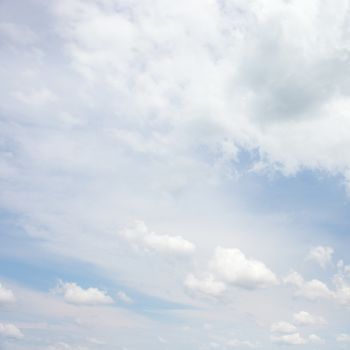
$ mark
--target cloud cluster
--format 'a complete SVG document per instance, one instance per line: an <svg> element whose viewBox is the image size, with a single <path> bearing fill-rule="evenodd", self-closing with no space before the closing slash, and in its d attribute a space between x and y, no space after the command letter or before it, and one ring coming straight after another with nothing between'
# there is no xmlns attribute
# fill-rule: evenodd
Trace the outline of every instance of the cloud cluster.
<svg viewBox="0 0 350 350"><path fill-rule="evenodd" d="M298 328L293 324L285 321L273 322L270 327L271 337L271 341L275 343L290 345L319 344L325 343L324 339L315 334L311 334L307 336L303 336L299 333ZM324 319L320 317L315 316L305 311L301 311L294 314L293 317L294 322L299 326L308 326L325 325L326 323Z"/></svg>

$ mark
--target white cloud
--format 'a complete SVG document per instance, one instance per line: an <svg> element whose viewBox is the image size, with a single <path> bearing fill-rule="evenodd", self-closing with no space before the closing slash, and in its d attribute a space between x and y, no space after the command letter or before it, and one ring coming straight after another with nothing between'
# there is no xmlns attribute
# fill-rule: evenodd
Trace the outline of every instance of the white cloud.
<svg viewBox="0 0 350 350"><path fill-rule="evenodd" d="M63 342L59 342L61 343L52 344L47 347L47 350L88 350L90 349L84 346L76 345L71 345L67 343Z"/></svg>
<svg viewBox="0 0 350 350"><path fill-rule="evenodd" d="M217 247L215 251L214 256L210 262L210 268L215 274L226 282L236 286L251 289L276 285L278 282L277 278L271 270L267 268L265 264L257 260L247 258L238 248L230 249Z"/></svg>
<svg viewBox="0 0 350 350"><path fill-rule="evenodd" d="M288 345L303 345L307 343L307 340L304 338L298 333L292 333L294 334L289 334L278 336L271 336L271 340L276 343Z"/></svg>
<svg viewBox="0 0 350 350"><path fill-rule="evenodd" d="M117 294L117 299L122 302L128 304L132 304L134 303L133 299L124 292L123 291L119 291Z"/></svg>
<svg viewBox="0 0 350 350"><path fill-rule="evenodd" d="M338 335L337 334L336 340L338 343L345 344L350 344L350 335L343 333Z"/></svg>
<svg viewBox="0 0 350 350"><path fill-rule="evenodd" d="M65 301L74 304L91 305L108 304L112 304L114 301L105 291L90 287L91 288L84 289L75 283L70 282L60 282L57 286L54 291L56 293L63 294Z"/></svg>
<svg viewBox="0 0 350 350"><path fill-rule="evenodd" d="M216 297L221 295L226 289L226 285L223 282L215 280L215 278L211 275L208 276L204 278L200 279L196 277L192 274L190 274L186 277L185 284L185 285L189 290L207 295Z"/></svg>
<svg viewBox="0 0 350 350"><path fill-rule="evenodd" d="M230 340L225 343L225 344L227 347L238 348L256 348L257 346L257 344L247 340L233 339Z"/></svg>
<svg viewBox="0 0 350 350"><path fill-rule="evenodd" d="M87 341L93 344L98 345L106 345L106 342L100 339L90 337L86 339L88 340Z"/></svg>
<svg viewBox="0 0 350 350"><path fill-rule="evenodd" d="M322 268L324 268L329 264L332 262L332 256L334 252L334 248L327 246L318 246L311 249L307 257L307 259L314 261L319 264Z"/></svg>
<svg viewBox="0 0 350 350"><path fill-rule="evenodd" d="M12 290L5 288L0 282L0 305L3 304L12 303L16 300L13 292L12 291Z"/></svg>
<svg viewBox="0 0 350 350"><path fill-rule="evenodd" d="M273 323L270 328L270 331L274 333L294 333L297 331L296 327L292 324L287 322L281 321L279 322Z"/></svg>
<svg viewBox="0 0 350 350"><path fill-rule="evenodd" d="M320 345L325 343L325 340L318 336L319 335L312 334L310 335L309 335L308 339L309 343L314 344L318 344Z"/></svg>
<svg viewBox="0 0 350 350"><path fill-rule="evenodd" d="M163 254L186 255L190 255L194 253L195 249L195 245L187 240L180 236L174 236L163 234L157 234L149 230L145 223L141 221L136 221L133 226L127 228L123 230L120 234L128 240L132 244L144 249L152 251Z"/></svg>
<svg viewBox="0 0 350 350"><path fill-rule="evenodd" d="M348 307L350 307L350 270L349 265L345 265L342 260L337 263L338 271L334 276L333 278L333 282L335 286L335 297L338 302L339 303Z"/></svg>
<svg viewBox="0 0 350 350"><path fill-rule="evenodd" d="M311 300L324 299L331 299L334 297L334 293L328 288L326 284L318 280L314 279L309 281L305 281L302 276L298 273L294 271L289 274L285 279L284 277L284 282L290 284L294 285L296 288L295 295Z"/></svg>
<svg viewBox="0 0 350 350"><path fill-rule="evenodd" d="M305 311L301 311L299 312L294 314L293 317L295 323L299 325L324 325L327 323L325 319L321 317L317 316L315 316Z"/></svg>
<svg viewBox="0 0 350 350"><path fill-rule="evenodd" d="M12 324L6 324L0 323L0 336L17 339L23 338L23 334L20 330L19 328Z"/></svg>

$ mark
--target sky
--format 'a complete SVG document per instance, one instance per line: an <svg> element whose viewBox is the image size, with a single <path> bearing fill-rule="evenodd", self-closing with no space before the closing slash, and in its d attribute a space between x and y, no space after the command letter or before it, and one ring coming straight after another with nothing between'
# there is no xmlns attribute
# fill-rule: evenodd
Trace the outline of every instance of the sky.
<svg viewBox="0 0 350 350"><path fill-rule="evenodd" d="M350 74L350 0L58 0L0 0L0 350L179 350L279 349L338 350L350 348Z"/></svg>

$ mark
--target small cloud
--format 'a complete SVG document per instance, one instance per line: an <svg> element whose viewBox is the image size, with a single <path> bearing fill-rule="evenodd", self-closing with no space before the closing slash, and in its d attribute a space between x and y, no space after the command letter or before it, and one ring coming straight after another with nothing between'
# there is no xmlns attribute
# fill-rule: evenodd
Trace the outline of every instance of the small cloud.
<svg viewBox="0 0 350 350"><path fill-rule="evenodd" d="M324 318L312 315L309 313L305 311L301 311L299 312L294 314L293 317L296 324L304 326L305 325L324 325L327 323L325 319Z"/></svg>
<svg viewBox="0 0 350 350"><path fill-rule="evenodd" d="M350 344L350 335L343 333L341 334L340 334L336 337L336 341L339 343L344 344Z"/></svg>
<svg viewBox="0 0 350 350"><path fill-rule="evenodd" d="M0 305L11 303L15 302L16 300L13 292L12 291L12 290L5 288L1 283L0 285Z"/></svg>
<svg viewBox="0 0 350 350"><path fill-rule="evenodd" d="M332 262L332 256L334 252L334 248L327 246L318 246L311 249L307 257L307 259L315 262L318 264L323 268L324 268L329 264Z"/></svg>
<svg viewBox="0 0 350 350"><path fill-rule="evenodd" d="M90 287L91 288L84 289L75 283L67 283L60 281L57 286L52 292L59 294L63 294L65 301L74 304L91 305L95 305L112 304L114 301L105 291Z"/></svg>
<svg viewBox="0 0 350 350"><path fill-rule="evenodd" d="M280 322L276 322L271 325L270 330L271 332L276 333L294 333L297 331L296 327L292 324L287 322L281 321Z"/></svg>
<svg viewBox="0 0 350 350"><path fill-rule="evenodd" d="M226 285L222 282L215 280L215 278L211 275L208 276L204 278L200 279L196 277L192 274L189 274L186 279L185 281L185 285L188 289L192 291L201 293L210 296L218 297L220 295L226 290Z"/></svg>
<svg viewBox="0 0 350 350"><path fill-rule="evenodd" d="M257 344L247 340L234 339L230 339L232 340L227 341L225 345L228 347L235 348L253 348L257 347Z"/></svg>
<svg viewBox="0 0 350 350"><path fill-rule="evenodd" d="M96 338L87 338L87 341L95 345L106 345L106 342Z"/></svg>
<svg viewBox="0 0 350 350"><path fill-rule="evenodd" d="M128 296L125 292L121 291L120 290L117 294L117 299L122 302L128 304L133 304L134 302L132 298Z"/></svg>
<svg viewBox="0 0 350 350"><path fill-rule="evenodd" d="M298 333L292 333L294 334L289 334L277 336L271 336L271 341L275 343L287 345L303 345L307 343L307 340L304 338Z"/></svg>
<svg viewBox="0 0 350 350"><path fill-rule="evenodd" d="M163 254L180 255L190 255L194 253L195 249L195 245L182 237L183 236L175 236L164 234L157 234L149 230L145 223L142 221L136 221L132 226L125 229L120 232L120 235L123 237L134 246L145 250Z"/></svg>
<svg viewBox="0 0 350 350"><path fill-rule="evenodd" d="M277 276L269 269L266 266L263 262L248 258L238 249L230 249L219 247L217 247L213 258L210 263L210 269L223 280L226 282L239 287L250 289L262 288L278 284Z"/></svg>
<svg viewBox="0 0 350 350"><path fill-rule="evenodd" d="M325 299L331 299L334 297L334 293L330 290L326 284L316 279L311 280L306 282L301 275L294 271L284 278L284 282L296 286L295 296L299 296L310 300Z"/></svg>
<svg viewBox="0 0 350 350"><path fill-rule="evenodd" d="M314 344L318 344L320 345L325 343L324 339L320 338L318 335L312 334L308 336L309 343Z"/></svg>
<svg viewBox="0 0 350 350"><path fill-rule="evenodd" d="M23 338L23 334L20 330L19 328L12 324L6 324L0 323L0 336L8 338L18 339Z"/></svg>

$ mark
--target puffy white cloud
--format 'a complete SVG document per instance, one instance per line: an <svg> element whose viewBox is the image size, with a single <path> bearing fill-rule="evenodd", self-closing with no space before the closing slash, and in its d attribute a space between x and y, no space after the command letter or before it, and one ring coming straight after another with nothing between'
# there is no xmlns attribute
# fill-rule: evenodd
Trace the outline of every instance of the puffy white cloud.
<svg viewBox="0 0 350 350"><path fill-rule="evenodd" d="M194 253L195 249L195 245L187 240L180 236L174 236L163 234L157 234L149 230L145 223L141 221L136 221L133 226L127 228L122 230L120 234L128 240L132 244L144 249L152 251L159 253L179 255L190 255Z"/></svg>
<svg viewBox="0 0 350 350"><path fill-rule="evenodd" d="M296 333L282 335L276 336L274 335L270 337L273 342L285 345L296 345L315 344L320 345L325 343L324 339L320 338L318 335L312 334L306 337L301 336L300 333L296 332Z"/></svg>
<svg viewBox="0 0 350 350"><path fill-rule="evenodd" d="M327 323L325 319L321 317L317 316L315 316L305 311L301 311L299 312L294 314L293 317L295 323L299 325L324 325Z"/></svg>
<svg viewBox="0 0 350 350"><path fill-rule="evenodd" d="M334 297L334 293L328 288L326 284L316 279L311 280L309 281L305 281L302 276L298 273L294 271L289 274L285 279L284 277L284 282L290 284L294 285L296 288L295 295L311 300L324 299L330 299Z"/></svg>
<svg viewBox="0 0 350 350"><path fill-rule="evenodd" d="M124 292L123 291L119 291L117 294L117 299L122 302L128 304L132 304L134 303L133 299Z"/></svg>
<svg viewBox="0 0 350 350"><path fill-rule="evenodd" d="M53 292L63 294L65 300L70 303L75 304L89 305L110 304L114 302L113 300L105 291L90 287L91 288L84 289L75 283L71 282L64 282L60 281L56 288L55 288Z"/></svg>
<svg viewBox="0 0 350 350"><path fill-rule="evenodd" d="M0 282L0 305L3 304L12 303L16 300L13 292L12 291L12 290L5 288Z"/></svg>
<svg viewBox="0 0 350 350"><path fill-rule="evenodd" d="M318 246L311 249L307 257L307 259L314 261L319 264L322 268L324 268L329 264L330 264L332 260L332 256L334 252L334 248L327 246Z"/></svg>
<svg viewBox="0 0 350 350"><path fill-rule="evenodd" d="M0 336L17 339L23 338L23 334L20 330L19 328L12 324L8 324L0 323Z"/></svg>
<svg viewBox="0 0 350 350"><path fill-rule="evenodd" d="M270 330L271 332L276 333L294 333L298 330L297 329L293 324L287 322L281 321L280 322L276 322L271 325Z"/></svg>
<svg viewBox="0 0 350 350"><path fill-rule="evenodd" d="M226 285L223 282L215 280L215 278L211 275L208 276L200 279L196 277L192 274L190 274L186 277L185 284L185 285L189 290L207 295L216 297L221 295L226 289Z"/></svg>
<svg viewBox="0 0 350 350"><path fill-rule="evenodd" d="M304 338L298 333L292 333L294 334L289 334L277 336L271 336L271 340L276 343L288 345L303 345L307 343L307 340Z"/></svg>
<svg viewBox="0 0 350 350"><path fill-rule="evenodd" d="M210 269L220 278L224 281L233 285L245 288L252 289L276 285L278 282L277 278L271 270L267 268L265 264L257 260L248 258L238 249L226 249L228 248L217 247L215 251L214 256L210 262Z"/></svg>

